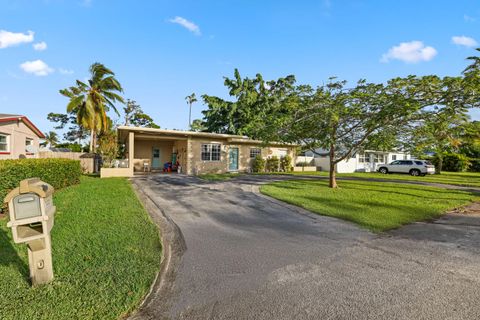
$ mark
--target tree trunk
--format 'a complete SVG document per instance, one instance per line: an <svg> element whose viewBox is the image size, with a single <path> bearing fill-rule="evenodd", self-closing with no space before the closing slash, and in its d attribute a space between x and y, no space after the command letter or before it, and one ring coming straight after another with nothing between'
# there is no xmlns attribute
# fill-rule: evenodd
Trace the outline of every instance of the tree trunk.
<svg viewBox="0 0 480 320"><path fill-rule="evenodd" d="M192 105L190 102L189 107L189 130L191 130L191 111Z"/></svg>
<svg viewBox="0 0 480 320"><path fill-rule="evenodd" d="M90 153L94 153L95 137L95 130L92 129L90 133L90 140L89 151Z"/></svg>
<svg viewBox="0 0 480 320"><path fill-rule="evenodd" d="M332 188L338 188L338 186L336 180L336 172L335 153L335 147L332 143L330 147L329 158L330 165L329 172L329 187Z"/></svg>

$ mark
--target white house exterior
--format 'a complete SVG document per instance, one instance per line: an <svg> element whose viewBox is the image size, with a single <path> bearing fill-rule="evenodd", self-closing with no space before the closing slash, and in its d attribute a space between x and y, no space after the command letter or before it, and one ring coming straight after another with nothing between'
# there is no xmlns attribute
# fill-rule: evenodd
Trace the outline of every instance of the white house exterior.
<svg viewBox="0 0 480 320"><path fill-rule="evenodd" d="M356 154L351 158L340 161L336 167L336 172L341 173L366 172L375 172L379 164L385 164L397 160L406 160L411 159L411 155L407 153L399 151L384 152L382 151L366 150ZM321 171L329 171L330 167L328 152L327 151L318 149L316 150L317 154L311 151L305 152L305 155L314 157L315 166Z"/></svg>

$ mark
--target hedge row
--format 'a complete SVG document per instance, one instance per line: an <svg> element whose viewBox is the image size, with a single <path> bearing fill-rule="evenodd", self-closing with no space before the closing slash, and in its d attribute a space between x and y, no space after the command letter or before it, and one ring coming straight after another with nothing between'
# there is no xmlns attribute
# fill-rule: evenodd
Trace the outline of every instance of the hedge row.
<svg viewBox="0 0 480 320"><path fill-rule="evenodd" d="M19 182L24 179L37 177L50 184L56 189L62 188L79 183L82 172L79 160L59 159L19 159L17 160L0 160L0 211L3 206L3 200L9 191L19 186Z"/></svg>
<svg viewBox="0 0 480 320"><path fill-rule="evenodd" d="M470 158L463 154L451 153L446 153L443 157L443 162L442 169L443 171L458 172L463 172L467 171L472 172L480 172L480 159ZM438 162L438 157L435 156L430 159L437 168Z"/></svg>

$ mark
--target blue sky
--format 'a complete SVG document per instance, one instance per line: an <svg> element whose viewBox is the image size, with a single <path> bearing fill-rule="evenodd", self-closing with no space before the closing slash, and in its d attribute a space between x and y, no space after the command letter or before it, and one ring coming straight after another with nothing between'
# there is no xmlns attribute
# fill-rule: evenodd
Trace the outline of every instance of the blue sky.
<svg viewBox="0 0 480 320"><path fill-rule="evenodd" d="M231 76L236 66L244 77L261 73L267 80L294 73L299 83L322 84L330 75L353 81L363 78L380 83L393 77L414 74L458 75L466 65L465 57L472 55L480 40L480 3L476 1L415 1L345 0L291 1L283 0L191 1L19 0L0 0L0 112L25 114L44 132L53 127L46 117L49 112L65 112L67 100L58 93L59 89L72 85L76 79L86 79L89 64L98 61L114 70L125 90L124 97L136 100L163 128L186 129L188 122L188 110L184 97L190 93L226 96L222 76ZM203 105L198 102L193 108L193 118L200 118ZM480 112L473 112L473 117L480 120Z"/></svg>

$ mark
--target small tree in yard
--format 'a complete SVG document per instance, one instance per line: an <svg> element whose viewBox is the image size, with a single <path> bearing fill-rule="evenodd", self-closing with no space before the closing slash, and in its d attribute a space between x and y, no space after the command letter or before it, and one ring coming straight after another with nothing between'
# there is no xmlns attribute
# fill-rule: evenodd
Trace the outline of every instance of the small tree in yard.
<svg viewBox="0 0 480 320"><path fill-rule="evenodd" d="M280 161L278 157L276 156L272 156L266 160L266 171L269 172L278 172L279 170Z"/></svg>
<svg viewBox="0 0 480 320"><path fill-rule="evenodd" d="M118 157L119 153L118 138L115 130L104 131L100 136L99 135L97 152L102 156L103 166L107 168L113 167L113 161Z"/></svg>
<svg viewBox="0 0 480 320"><path fill-rule="evenodd" d="M284 172L288 172L292 171L292 159L288 154L280 159L280 170Z"/></svg>
<svg viewBox="0 0 480 320"><path fill-rule="evenodd" d="M255 173L261 173L265 171L265 161L262 157L261 155L257 155L254 159L252 165L252 171Z"/></svg>

